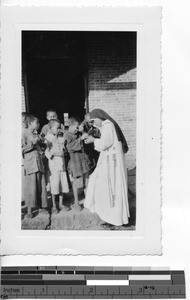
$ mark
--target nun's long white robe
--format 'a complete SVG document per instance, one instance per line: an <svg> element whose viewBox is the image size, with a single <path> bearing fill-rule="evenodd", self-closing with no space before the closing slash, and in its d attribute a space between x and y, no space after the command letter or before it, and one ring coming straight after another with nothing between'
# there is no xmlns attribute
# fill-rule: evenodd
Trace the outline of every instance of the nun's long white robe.
<svg viewBox="0 0 190 300"><path fill-rule="evenodd" d="M89 180L84 206L89 209L93 213L97 213L101 219L105 222L115 225L119 226L123 224L127 224L129 216L128 192L127 183L127 173L126 164L121 142L118 140L114 125L111 121L107 120L102 122L101 135L101 139L95 139L94 145L96 150L100 152L99 161L98 159L97 165Z"/></svg>

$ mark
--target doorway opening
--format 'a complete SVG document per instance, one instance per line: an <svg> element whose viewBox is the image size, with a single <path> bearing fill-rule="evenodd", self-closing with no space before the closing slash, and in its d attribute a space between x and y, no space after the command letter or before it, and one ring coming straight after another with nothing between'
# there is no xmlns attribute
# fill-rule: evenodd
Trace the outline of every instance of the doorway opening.
<svg viewBox="0 0 190 300"><path fill-rule="evenodd" d="M39 31L22 31L22 65L25 93L26 105L26 109L28 113L36 115L39 118L41 127L42 126L47 123L46 116L46 112L49 108L55 110L61 122L64 122L63 114L67 113L71 116L76 116L82 120L86 111L88 110L88 94L86 81L87 73L86 54L85 39L83 33L71 32L61 32L53 31L47 32Z"/></svg>

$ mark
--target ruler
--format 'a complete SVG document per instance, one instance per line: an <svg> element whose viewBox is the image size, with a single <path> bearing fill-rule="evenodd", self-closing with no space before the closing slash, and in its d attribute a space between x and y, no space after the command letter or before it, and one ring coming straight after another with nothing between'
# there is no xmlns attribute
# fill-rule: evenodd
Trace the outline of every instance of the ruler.
<svg viewBox="0 0 190 300"><path fill-rule="evenodd" d="M134 267L106 267L84 266L24 266L20 267L1 267L1 299L16 298L45 298L71 299L75 298L80 299L103 299L107 298L124 299L155 299L178 298L185 298L185 275L183 270L171 270L168 268Z"/></svg>

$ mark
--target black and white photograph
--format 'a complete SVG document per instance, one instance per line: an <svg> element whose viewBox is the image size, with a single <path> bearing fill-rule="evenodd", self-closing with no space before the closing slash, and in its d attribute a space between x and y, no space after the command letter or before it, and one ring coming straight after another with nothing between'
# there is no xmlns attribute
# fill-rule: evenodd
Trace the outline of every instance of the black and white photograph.
<svg viewBox="0 0 190 300"><path fill-rule="evenodd" d="M21 205L22 229L49 230L135 230L136 214L136 66L136 55L137 33L133 31L124 32L46 31L22 31L22 168L22 200Z"/></svg>
<svg viewBox="0 0 190 300"><path fill-rule="evenodd" d="M160 167L161 59L160 48L161 26L161 7L149 8L70 8L64 9L43 7L39 8L4 7L2 13L2 139L4 144L9 143L2 151L2 254L64 254L68 255L105 254L123 255L128 254L161 254L161 202Z"/></svg>

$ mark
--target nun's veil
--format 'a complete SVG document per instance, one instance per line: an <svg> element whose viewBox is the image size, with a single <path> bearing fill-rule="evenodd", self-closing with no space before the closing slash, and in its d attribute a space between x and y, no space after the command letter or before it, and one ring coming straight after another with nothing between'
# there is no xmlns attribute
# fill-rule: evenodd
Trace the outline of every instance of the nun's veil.
<svg viewBox="0 0 190 300"><path fill-rule="evenodd" d="M125 153L127 153L128 149L129 149L127 143L127 142L120 127L117 123L111 116L101 109L95 109L90 112L90 118L92 119L99 118L103 120L110 120L114 125L116 132L118 140L121 141L124 154Z"/></svg>

